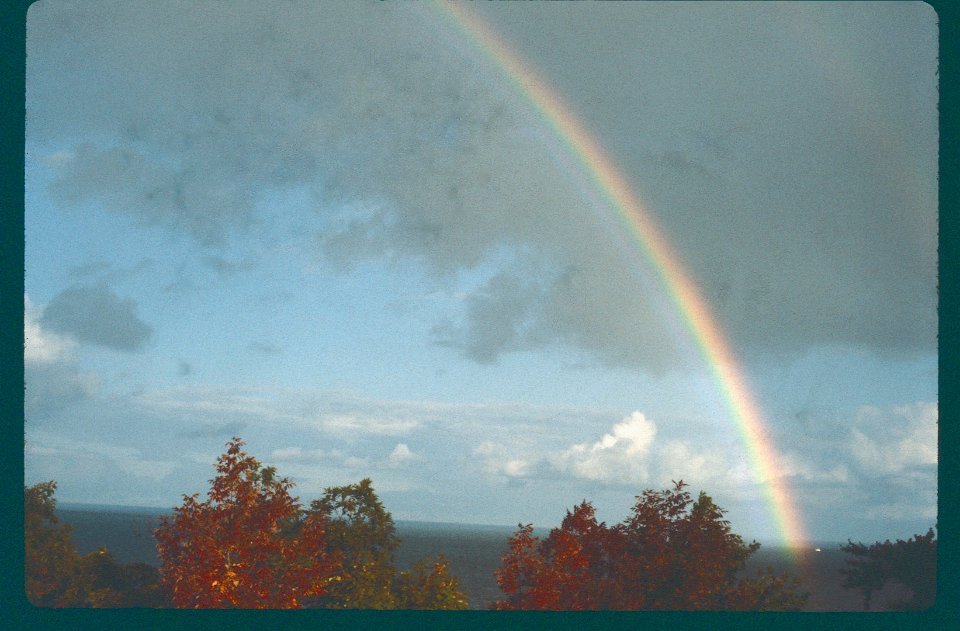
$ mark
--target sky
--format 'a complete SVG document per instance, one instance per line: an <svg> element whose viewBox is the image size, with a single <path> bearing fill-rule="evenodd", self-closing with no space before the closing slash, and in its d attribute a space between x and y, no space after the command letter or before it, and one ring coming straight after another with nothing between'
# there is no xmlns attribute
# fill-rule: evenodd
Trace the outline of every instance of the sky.
<svg viewBox="0 0 960 631"><path fill-rule="evenodd" d="M937 517L937 15L925 3L649 4L492 3L465 6L559 100L606 156L661 231L710 310L761 413L772 456L764 472L753 459L713 368L644 248L550 118L469 25L442 4L41 1L29 7L27 29L25 268L25 482L56 479L58 502L172 507L186 494L204 493L227 440L241 436L249 452L292 480L305 503L330 487L369 478L394 519L553 527L582 498L593 502L602 521L621 522L643 489L663 489L679 478L712 496L742 536L777 543L784 531L766 490L783 487L809 541L905 539L934 525Z"/></svg>

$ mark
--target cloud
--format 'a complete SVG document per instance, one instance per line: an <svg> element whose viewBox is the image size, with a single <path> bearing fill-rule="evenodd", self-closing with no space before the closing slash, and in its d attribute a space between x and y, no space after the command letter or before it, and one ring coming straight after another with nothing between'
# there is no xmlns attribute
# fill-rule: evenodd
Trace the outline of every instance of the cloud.
<svg viewBox="0 0 960 631"><path fill-rule="evenodd" d="M531 470L531 463L523 459L510 456L507 449L504 445L486 441L473 450L473 455L480 458L484 469L488 474L506 476L510 478L517 478L526 476Z"/></svg>
<svg viewBox="0 0 960 631"><path fill-rule="evenodd" d="M639 412L633 412L630 416L612 427L612 431L592 444L575 444L554 459L554 466L558 469L589 480L622 482L630 484L643 484L649 480L648 459L657 431L656 425Z"/></svg>
<svg viewBox="0 0 960 631"><path fill-rule="evenodd" d="M369 434L394 436L407 434L421 425L418 420L410 418L382 418L346 415L333 415L323 417L320 422L327 431L342 435Z"/></svg>
<svg viewBox="0 0 960 631"><path fill-rule="evenodd" d="M329 461L342 462L345 457L340 451L336 450L310 449L305 449L301 447L285 447L287 448L275 449L270 454L270 459L282 462L314 463L318 462Z"/></svg>
<svg viewBox="0 0 960 631"><path fill-rule="evenodd" d="M62 291L47 304L39 321L46 328L59 333L69 334L78 340L122 351L134 351L142 349L152 333L152 328L141 320L136 313L136 303L131 299L121 299L104 284L89 286L72 286Z"/></svg>
<svg viewBox="0 0 960 631"><path fill-rule="evenodd" d="M929 520L932 526L938 516L936 503L928 501L909 501L901 503L883 504L869 507L864 515L869 519L888 521L909 521L919 519Z"/></svg>
<svg viewBox="0 0 960 631"><path fill-rule="evenodd" d="M26 364L25 369L24 411L26 421L31 422L41 420L56 412L93 397L102 381L96 373L81 371L71 364L51 364Z"/></svg>
<svg viewBox="0 0 960 631"><path fill-rule="evenodd" d="M606 362L665 371L686 361L676 350L676 310L631 236L536 113L473 51L429 9L419 5L217 5L108 3L33 6L28 23L28 140L56 144L54 195L64 209L91 202L140 222L185 234L208 253L239 236L252 257L282 229L261 203L265 192L304 189L311 195L313 211L289 218L322 260L342 268L365 262L415 261L433 276L447 281L498 259L499 252L530 253L503 262L464 300L462 311L438 319L435 340L485 364L507 353L559 344ZM737 347L745 352L794 352L815 344L853 345L896 354L936 350L936 26L928 13L891 8L872 13L833 6L772 11L733 6L697 9L610 5L589 15L623 63L611 63L582 32L583 7L554 7L532 14L527 7L480 8L583 119L655 216ZM855 62L821 67L815 40ZM207 262L225 273L237 269L232 260L213 252ZM890 34L878 48L877 30Z"/></svg>
<svg viewBox="0 0 960 631"><path fill-rule="evenodd" d="M140 449L111 443L110 444L90 441L82 441L71 444L55 441L53 446L37 446L30 452L41 456L80 461L97 461L97 467L107 465L116 467L125 474L156 481L160 481L171 475L178 466L175 461L146 458Z"/></svg>
<svg viewBox="0 0 960 631"><path fill-rule="evenodd" d="M235 436L240 436L246 428L248 424L241 422L225 422L218 424L205 426L185 432L184 436L191 439L215 437L221 438L225 441Z"/></svg>
<svg viewBox="0 0 960 631"><path fill-rule="evenodd" d="M434 327L433 334L438 344L458 348L469 358L483 364L492 363L501 353L534 348L544 344L543 333L537 325L542 316L537 313L543 301L545 292L537 280L538 274L526 274L504 271L494 275L479 289L469 294L465 302L464 322L458 326L451 323L440 324Z"/></svg>
<svg viewBox="0 0 960 631"><path fill-rule="evenodd" d="M24 331L24 360L26 365L35 364L49 364L66 359L77 344L69 335L58 335L43 328L39 320L39 311L25 294Z"/></svg>
<svg viewBox="0 0 960 631"><path fill-rule="evenodd" d="M52 414L89 398L96 392L101 380L95 373L78 369L72 354L78 343L69 335L59 335L46 330L40 321L37 308L25 294L24 331L24 411L26 421L33 421L46 418Z"/></svg>
<svg viewBox="0 0 960 631"><path fill-rule="evenodd" d="M720 486L727 488L731 487L730 481L735 480L741 484L751 485L753 481L751 473L746 467L733 465L717 451L709 451L694 449L689 443L682 441L671 441L658 449L657 460L658 469L665 474L659 476L659 484L665 484L671 479L679 479L708 488L714 489Z"/></svg>
<svg viewBox="0 0 960 631"><path fill-rule="evenodd" d="M899 474L916 467L933 466L938 463L937 431L938 417L938 405L933 402L885 409L874 407L860 408L850 435L848 447L856 462L864 471L876 474Z"/></svg>
<svg viewBox="0 0 960 631"><path fill-rule="evenodd" d="M409 447L404 443L398 443L394 448L388 457L388 461L391 466L399 467L414 461L421 460L420 456L411 451Z"/></svg>

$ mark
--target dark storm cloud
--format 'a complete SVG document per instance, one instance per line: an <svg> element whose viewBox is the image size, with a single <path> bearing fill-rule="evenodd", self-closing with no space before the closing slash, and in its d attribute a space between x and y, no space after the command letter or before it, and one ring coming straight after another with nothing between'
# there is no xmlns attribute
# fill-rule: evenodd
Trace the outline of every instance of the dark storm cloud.
<svg viewBox="0 0 960 631"><path fill-rule="evenodd" d="M439 17L419 6L333 3L301 4L134 3L33 5L28 28L28 135L37 142L62 143L54 192L65 208L92 201L140 220L182 232L209 251L239 235L256 255L273 232L257 206L265 193L305 187L313 196L316 214L304 220L323 259L343 268L364 261L416 260L442 280L490 263L504 249L523 253L494 270L464 299L462 312L436 327L436 340L479 362L493 362L503 353L557 344L579 348L607 363L661 370L678 364L674 310L650 273L612 246L629 235L612 233L584 182L563 165L566 158L548 130L469 46L449 47ZM651 5L630 3L607 6L497 6L480 8L586 121L652 210L740 352L793 352L817 344L854 345L892 354L936 350L936 28L921 5L860 9L849 6ZM222 272L236 271L229 259L212 253L207 262Z"/></svg>
<svg viewBox="0 0 960 631"><path fill-rule="evenodd" d="M130 299L122 299L112 292L105 284L90 286L71 286L54 297L44 309L40 322L47 330L72 335L77 340L123 351L136 351L141 349L152 334L152 328L137 316L135 302Z"/></svg>

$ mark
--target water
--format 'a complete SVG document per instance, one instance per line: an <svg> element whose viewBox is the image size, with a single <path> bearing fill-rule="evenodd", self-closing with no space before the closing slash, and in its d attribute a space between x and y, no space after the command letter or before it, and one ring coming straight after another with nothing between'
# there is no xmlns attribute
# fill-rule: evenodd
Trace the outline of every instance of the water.
<svg viewBox="0 0 960 631"><path fill-rule="evenodd" d="M493 576L508 548L508 539L514 529L510 527L401 521L396 524L401 543L395 561L400 570L410 569L417 561L442 553L448 559L450 572L458 577L472 609L483 609L502 596ZM152 533L159 523L158 510L111 507L95 508L60 505L56 511L60 519L73 527L72 537L81 555L105 546L119 563L143 562L159 565ZM751 576L756 569L770 567L777 573L784 571L803 578L803 589L811 594L805 610L812 611L863 611L862 597L858 591L843 589L840 569L848 555L840 551L840 543L816 543L797 557L806 569L801 575L787 549L763 546L748 561L747 571ZM904 596L904 589L891 585L874 596L873 608L882 610L886 604ZM539 529L534 533L542 537L547 531ZM820 547L822 552L815 552L813 547Z"/></svg>

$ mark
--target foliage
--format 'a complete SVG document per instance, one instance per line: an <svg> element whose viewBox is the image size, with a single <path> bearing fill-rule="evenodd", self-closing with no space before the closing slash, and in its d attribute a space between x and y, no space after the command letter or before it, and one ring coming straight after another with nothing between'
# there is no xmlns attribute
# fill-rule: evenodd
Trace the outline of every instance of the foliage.
<svg viewBox="0 0 960 631"><path fill-rule="evenodd" d="M441 553L433 560L421 560L409 571L401 572L396 581L396 606L400 609L457 610L467 609L468 605L465 594L460 590L458 578L449 573L448 562Z"/></svg>
<svg viewBox="0 0 960 631"><path fill-rule="evenodd" d="M51 481L24 488L25 593L33 605L44 607L73 607L84 606L86 590L84 578L80 565L80 559L70 535L71 529L69 525L60 523L54 512L56 505L54 494L57 482Z"/></svg>
<svg viewBox="0 0 960 631"><path fill-rule="evenodd" d="M48 607L160 607L167 602L158 584L159 574L156 568L144 563L118 565L105 547L84 556L79 555L70 535L70 525L60 523L54 512L56 504L54 497L56 483L52 481L25 488L25 589L28 598L33 605Z"/></svg>
<svg viewBox="0 0 960 631"><path fill-rule="evenodd" d="M88 582L86 600L89 607L126 607L155 608L169 606L168 594L161 587L159 569L141 561L124 565L117 564L111 553L104 547L81 558L81 565Z"/></svg>
<svg viewBox="0 0 960 631"><path fill-rule="evenodd" d="M745 544L741 537L731 532L729 522L723 518L723 511L703 492L694 502L682 481L661 492L648 490L639 496L630 516L623 522L612 527L596 520L594 508L585 500L568 513L559 528L553 529L544 541L532 535L532 525L521 525L510 540L510 547L495 578L507 598L494 603L496 609L540 609L571 610L594 609L641 610L800 609L807 596L796 592L798 581L787 576L774 577L768 572L752 578L741 577L746 559L759 548L759 543Z"/></svg>
<svg viewBox="0 0 960 631"><path fill-rule="evenodd" d="M881 589L890 581L898 582L911 590L913 596L908 600L892 604L893 609L924 609L932 606L936 595L936 564L937 544L934 529L930 528L925 535L915 535L909 540L877 542L869 546L851 541L840 549L856 557L848 560L841 570L845 577L844 587L860 589L864 596L864 607L870 609L873 592Z"/></svg>
<svg viewBox="0 0 960 631"><path fill-rule="evenodd" d="M342 568L324 596L318 600L317 605L329 608L392 609L397 605L393 587L395 572L393 556L400 543L391 515L385 509L375 493L370 479L365 479L357 484L326 488L323 498L311 502L311 511L327 522L327 543L329 552L342 558Z"/></svg>
<svg viewBox="0 0 960 631"><path fill-rule="evenodd" d="M358 484L327 488L323 497L311 503L311 511L321 516L327 523L328 553L342 557L341 569L325 595L315 600L314 606L331 608L396 609L464 609L467 603L466 595L459 590L458 578L449 574L447 562L441 556L434 561L421 560L410 572L398 572L394 563L394 556L400 543L391 514L386 510L375 493L370 479L363 479Z"/></svg>
<svg viewBox="0 0 960 631"><path fill-rule="evenodd" d="M200 502L198 493L184 498L171 517L163 517L155 533L161 566L159 570L143 562L120 566L105 548L80 557L70 537L70 526L59 523L55 514L54 481L25 488L26 593L33 604L52 607L149 607L216 608L295 608L308 605L338 608L403 609L465 609L468 601L442 555L432 560L422 560L411 571L398 572L393 561L400 542L392 518L375 494L369 478L354 485L330 488L305 511L290 493L292 483L241 450L244 442L234 437L219 458L206 502Z"/></svg>
<svg viewBox="0 0 960 631"><path fill-rule="evenodd" d="M206 501L198 502L198 494L184 497L183 505L174 509L174 517L164 517L155 533L161 562L160 572L164 585L169 589L174 606L184 608L300 608L305 600L323 594L338 565L338 559L326 553L325 523L321 516L302 511L297 499L288 493L293 485L287 478L275 479L275 468L265 467L242 450L243 441L234 437L227 445L227 452L220 456Z"/></svg>

